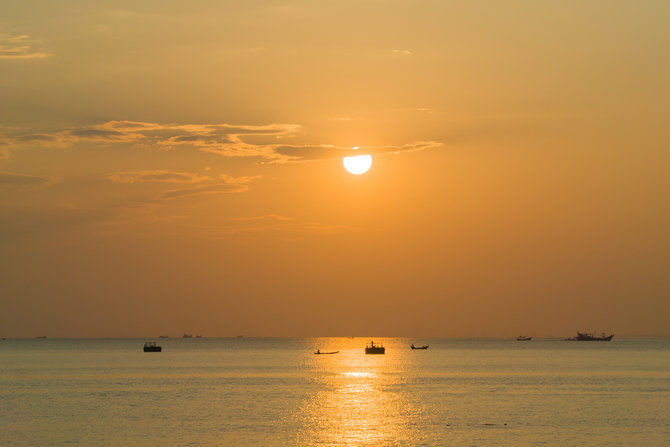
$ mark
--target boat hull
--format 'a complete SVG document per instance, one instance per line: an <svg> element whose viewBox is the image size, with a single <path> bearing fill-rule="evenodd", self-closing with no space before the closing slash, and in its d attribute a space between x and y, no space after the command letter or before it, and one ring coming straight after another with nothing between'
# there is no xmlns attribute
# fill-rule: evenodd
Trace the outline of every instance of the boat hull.
<svg viewBox="0 0 670 447"><path fill-rule="evenodd" d="M144 347L143 350L145 352L162 352L162 348L158 346L154 346L156 347Z"/></svg>
<svg viewBox="0 0 670 447"><path fill-rule="evenodd" d="M613 337L613 335L605 337L584 337L582 338L578 337L574 340L579 341L610 341Z"/></svg>
<svg viewBox="0 0 670 447"><path fill-rule="evenodd" d="M385 354L385 348L383 347L366 347L365 350L365 354Z"/></svg>

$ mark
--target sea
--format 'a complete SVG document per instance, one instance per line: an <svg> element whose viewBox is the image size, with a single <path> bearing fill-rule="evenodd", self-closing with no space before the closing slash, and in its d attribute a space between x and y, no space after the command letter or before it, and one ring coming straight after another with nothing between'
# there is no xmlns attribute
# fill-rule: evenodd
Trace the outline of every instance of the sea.
<svg viewBox="0 0 670 447"><path fill-rule="evenodd" d="M365 355L364 348L371 338L240 338L94 339L7 339L0 341L0 446L533 446L670 446L670 340L614 338L611 342L584 342L559 340L449 339L373 338L386 346L386 355ZM144 341L155 341L162 345L161 353L143 353ZM410 350L411 343L430 346L425 350ZM340 352L329 355L314 355L315 350Z"/></svg>

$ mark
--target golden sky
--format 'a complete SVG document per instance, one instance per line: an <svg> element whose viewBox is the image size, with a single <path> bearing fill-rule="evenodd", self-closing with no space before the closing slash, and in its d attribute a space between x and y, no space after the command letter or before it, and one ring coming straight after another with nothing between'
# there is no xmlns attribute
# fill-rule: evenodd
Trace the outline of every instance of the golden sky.
<svg viewBox="0 0 670 447"><path fill-rule="evenodd" d="M670 336L670 26L669 1L474 1L416 0L58 1L0 1L0 336L142 336L188 332L212 336L382 335L488 337L573 335L576 330L611 331L622 336ZM373 154L372 169L359 177L344 170L341 158L355 153Z"/></svg>

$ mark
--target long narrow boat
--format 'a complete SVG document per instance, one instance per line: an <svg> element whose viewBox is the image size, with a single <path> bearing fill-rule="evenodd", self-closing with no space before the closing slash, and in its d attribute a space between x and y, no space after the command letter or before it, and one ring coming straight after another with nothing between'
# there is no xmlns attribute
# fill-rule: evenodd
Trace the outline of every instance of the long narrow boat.
<svg viewBox="0 0 670 447"><path fill-rule="evenodd" d="M515 339L518 341L528 341L532 340L532 337L522 336L520 336Z"/></svg>
<svg viewBox="0 0 670 447"><path fill-rule="evenodd" d="M423 350L428 349L429 345L419 346L418 347L413 344L411 344L410 347L411 349L416 350Z"/></svg>
<svg viewBox="0 0 670 447"><path fill-rule="evenodd" d="M320 350L316 350L318 351L314 352L315 355L321 355L332 354L336 354L340 352L340 351L322 352Z"/></svg>

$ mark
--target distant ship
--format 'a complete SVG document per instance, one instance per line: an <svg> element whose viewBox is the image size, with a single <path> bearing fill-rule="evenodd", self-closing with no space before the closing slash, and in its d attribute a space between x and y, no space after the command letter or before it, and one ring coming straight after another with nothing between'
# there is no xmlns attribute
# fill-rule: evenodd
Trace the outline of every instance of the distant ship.
<svg viewBox="0 0 670 447"><path fill-rule="evenodd" d="M413 344L411 344L410 347L411 349L416 350L423 350L428 349L429 345L419 346L418 347Z"/></svg>
<svg viewBox="0 0 670 447"><path fill-rule="evenodd" d="M385 354L385 349L383 345L379 344L375 345L374 341L371 341L371 343L365 347L365 354Z"/></svg>
<svg viewBox="0 0 670 447"><path fill-rule="evenodd" d="M316 350L318 351L314 352L315 355L335 354L339 353L340 351L322 352L320 350Z"/></svg>
<svg viewBox="0 0 670 447"><path fill-rule="evenodd" d="M48 337L44 335L40 335L42 336L38 336L35 338L40 339L45 339Z"/></svg>
<svg viewBox="0 0 670 447"><path fill-rule="evenodd" d="M522 336L520 336L515 339L518 341L528 341L532 340L532 337Z"/></svg>
<svg viewBox="0 0 670 447"><path fill-rule="evenodd" d="M182 337L183 338L192 338L193 336L192 334L184 333Z"/></svg>
<svg viewBox="0 0 670 447"><path fill-rule="evenodd" d="M599 337L594 335L593 333L585 333L577 332L577 336L573 338L569 338L565 340L584 341L609 341L613 338L614 334L607 335L604 333Z"/></svg>
<svg viewBox="0 0 670 447"><path fill-rule="evenodd" d="M145 342L143 350L145 352L161 352L162 350L161 346L157 345L156 342Z"/></svg>
<svg viewBox="0 0 670 447"><path fill-rule="evenodd" d="M159 338L169 338L169 336L167 335L160 335Z"/></svg>

